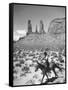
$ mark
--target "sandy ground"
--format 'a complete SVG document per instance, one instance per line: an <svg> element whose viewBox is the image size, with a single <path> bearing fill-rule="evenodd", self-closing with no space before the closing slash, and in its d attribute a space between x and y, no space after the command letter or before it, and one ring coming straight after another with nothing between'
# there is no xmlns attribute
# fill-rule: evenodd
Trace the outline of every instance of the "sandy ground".
<svg viewBox="0 0 68 90"><path fill-rule="evenodd" d="M52 69L50 72L49 74L48 72L48 76L49 80L47 83L47 79L48 81L46 74L43 80L42 82L42 80L43 74L41 69L40 68L36 71L35 72L36 68L37 64L38 65L36 61L40 61L42 64L42 59L43 61L43 63L44 65L45 61L45 58L44 61L43 58L44 58L44 53L43 55L44 51L38 50L31 51L33 50L29 51L31 50L23 50L19 51L19 50L15 52L14 53L14 59L13 63L14 69L13 68L14 74L13 72L14 80L13 81L14 85L27 85L42 84L48 84L52 83L50 84L55 83L64 83L65 81L65 57L62 53L61 56L61 58L59 58L59 52L55 51L49 51L48 54L49 54L48 59L51 64L52 59L51 59L52 57L54 62L59 64L61 68L63 68L62 72L58 70L60 69L56 68L55 70L56 72L58 77L56 78L55 79L55 75ZM54 57L54 52L57 56L58 57ZM64 61L62 63L59 61Z"/></svg>

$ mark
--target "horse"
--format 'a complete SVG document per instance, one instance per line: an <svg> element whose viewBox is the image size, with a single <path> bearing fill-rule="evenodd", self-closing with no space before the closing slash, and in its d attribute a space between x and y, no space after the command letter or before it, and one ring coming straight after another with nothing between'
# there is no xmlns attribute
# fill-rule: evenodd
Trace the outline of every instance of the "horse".
<svg viewBox="0 0 68 90"><path fill-rule="evenodd" d="M49 63L48 60L48 58L44 64L40 63L37 61L37 66L35 71L38 71L36 70L41 69L43 76L41 82L42 84L43 82L43 80L46 74L47 80L50 79L48 77L48 73L51 73L51 69L54 73L55 74L55 78L58 78L58 76L55 70L55 68L58 68L61 72L62 70L62 68L57 64L53 62Z"/></svg>

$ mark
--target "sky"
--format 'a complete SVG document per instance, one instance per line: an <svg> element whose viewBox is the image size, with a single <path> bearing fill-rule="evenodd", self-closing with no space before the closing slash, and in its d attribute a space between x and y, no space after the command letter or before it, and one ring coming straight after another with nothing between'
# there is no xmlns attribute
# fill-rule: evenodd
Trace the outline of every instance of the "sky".
<svg viewBox="0 0 68 90"><path fill-rule="evenodd" d="M65 16L65 8L63 7L58 7L44 6L39 6L25 5L17 5L19 4L16 5L15 3L14 8L13 23L14 25L13 26L14 32L20 31L21 32L23 30L27 31L28 20L30 19L32 24L32 31L35 31L36 29L36 23L38 27L38 32L39 30L40 19L41 21L42 19L44 24L44 28L45 32L47 32L49 24L51 21L52 20L55 18L64 18Z"/></svg>

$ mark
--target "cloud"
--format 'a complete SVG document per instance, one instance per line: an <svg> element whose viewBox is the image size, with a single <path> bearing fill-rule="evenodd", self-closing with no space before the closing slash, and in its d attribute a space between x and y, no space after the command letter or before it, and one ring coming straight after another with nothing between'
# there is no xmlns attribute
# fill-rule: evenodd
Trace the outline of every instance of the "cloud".
<svg viewBox="0 0 68 90"><path fill-rule="evenodd" d="M14 30L13 37L14 42L15 41L19 40L20 37L22 37L26 36L26 31L24 30L16 30L15 32Z"/></svg>

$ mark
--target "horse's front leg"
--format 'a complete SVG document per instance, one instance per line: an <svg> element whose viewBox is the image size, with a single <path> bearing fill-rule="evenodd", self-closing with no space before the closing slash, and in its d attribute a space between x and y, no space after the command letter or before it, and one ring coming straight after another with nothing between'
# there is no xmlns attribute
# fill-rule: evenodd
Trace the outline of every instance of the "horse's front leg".
<svg viewBox="0 0 68 90"><path fill-rule="evenodd" d="M48 76L47 72L46 74L47 80L49 79Z"/></svg>
<svg viewBox="0 0 68 90"><path fill-rule="evenodd" d="M43 77L42 78L41 83L43 83L43 80L45 76L45 72L46 71L42 70Z"/></svg>
<svg viewBox="0 0 68 90"><path fill-rule="evenodd" d="M43 80L45 75L44 74L41 81L41 85L43 82Z"/></svg>
<svg viewBox="0 0 68 90"><path fill-rule="evenodd" d="M53 71L55 75L55 77L59 77L58 76L56 72L54 67Z"/></svg>
<svg viewBox="0 0 68 90"><path fill-rule="evenodd" d="M41 83L45 83L43 81L46 74L47 79L46 82L48 80L48 76L46 72L45 75L44 73L41 81Z"/></svg>
<svg viewBox="0 0 68 90"><path fill-rule="evenodd" d="M35 70L35 73L37 71L39 67L37 66Z"/></svg>

